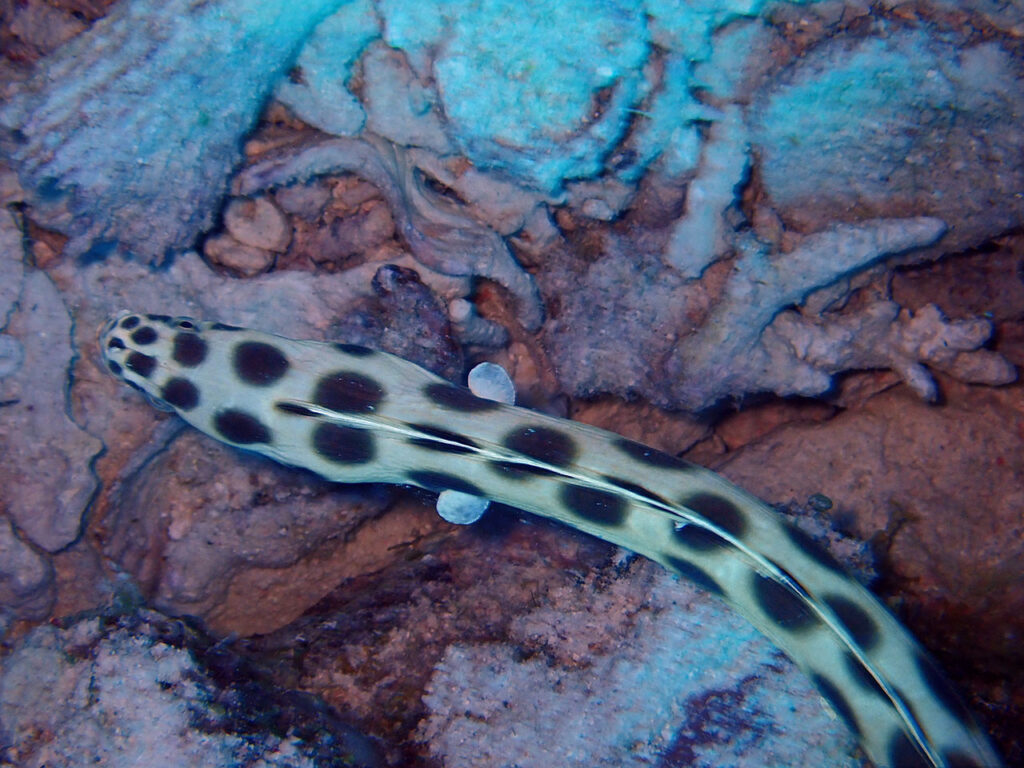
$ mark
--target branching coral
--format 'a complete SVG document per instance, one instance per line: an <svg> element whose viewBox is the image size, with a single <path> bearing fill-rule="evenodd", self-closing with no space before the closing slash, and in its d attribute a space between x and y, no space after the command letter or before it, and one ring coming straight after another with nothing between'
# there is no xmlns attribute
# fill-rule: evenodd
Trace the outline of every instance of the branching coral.
<svg viewBox="0 0 1024 768"><path fill-rule="evenodd" d="M898 371L923 398L935 399L935 384L920 363L927 363L971 381L1003 384L1015 379L1014 367L994 353L977 349L990 337L991 325L983 320L948 323L934 307L912 318L891 301L882 301L859 313L806 317L785 308L804 303L809 295L890 256L931 244L946 230L938 219L919 218L899 220L875 220L856 225L841 225L809 237L787 254L770 254L752 243L749 252L736 261L724 293L701 329L682 343L667 368L678 379L677 394L686 407L704 407L720 397L758 390L787 394L817 395L831 387L831 374L855 368L890 367Z"/></svg>
<svg viewBox="0 0 1024 768"><path fill-rule="evenodd" d="M980 348L991 337L992 325L987 319L948 320L934 304L928 304L914 315L890 301L879 301L858 312L841 314L835 317L807 317L795 311L782 312L766 330L762 340L763 348L770 358L791 358L806 374L785 381L776 380L770 388L783 394L820 394L820 385L829 383L828 374L851 369L892 368L923 399L934 402L938 397L937 385L927 368L933 368L966 382L993 385L1005 384L1016 380L1015 367L997 353ZM800 385L808 386L805 392L798 389Z"/></svg>

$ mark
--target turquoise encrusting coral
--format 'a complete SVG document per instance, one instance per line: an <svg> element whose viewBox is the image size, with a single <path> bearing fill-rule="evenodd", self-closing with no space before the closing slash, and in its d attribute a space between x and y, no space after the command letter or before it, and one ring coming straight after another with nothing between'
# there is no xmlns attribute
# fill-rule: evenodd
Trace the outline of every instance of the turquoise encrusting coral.
<svg viewBox="0 0 1024 768"><path fill-rule="evenodd" d="M742 183L750 148L763 155L767 188L778 204L797 205L821 197L876 205L897 195L920 196L932 215L957 216L962 183L954 194L950 181L971 179L968 205L990 225L1010 226L1022 212L1010 194L1023 173L1012 157L1016 131L986 137L989 155L977 151L952 175L927 177L929 165L995 120L1007 125L1021 109L1022 98L1014 87L1014 63L994 42L958 50L922 29L860 40L839 34L764 89L754 54L768 50L776 33L758 16L764 3L726 2L669 5L622 1L595 4L483 2L427 3L326 0L294 9L241 0L224 0L202 13L180 0L157 10L139 2L117 10L46 62L36 79L14 93L0 120L19 137L10 147L28 189L41 209L51 209L52 224L73 236L72 251L96 256L118 246L160 261L211 224L210 211L239 160L237 138L253 125L263 102L272 92L310 123L339 136L371 130L400 144L463 154L483 169L495 169L554 197L596 176L632 184L652 166L674 177L697 171L722 190L709 201L716 217L731 201L730 188ZM701 254L721 252L720 225L703 203L689 212L706 223L687 227L697 240L675 246ZM702 151L701 125L733 125L722 147L733 159L721 164ZM135 63L129 75L119 75L92 52L102 50ZM76 69L81 73L79 86L49 90L45 84ZM372 64L359 77L362 101L349 88L363 56ZM87 124L67 119L72 103L91 114ZM1003 202L989 213L976 204L995 195ZM997 175L978 172L997 158L1004 162ZM854 147L865 147L871 162L864 167ZM173 172L178 185L174 196L163 180ZM399 53L397 67L386 52ZM61 151L47 154L56 139Z"/></svg>

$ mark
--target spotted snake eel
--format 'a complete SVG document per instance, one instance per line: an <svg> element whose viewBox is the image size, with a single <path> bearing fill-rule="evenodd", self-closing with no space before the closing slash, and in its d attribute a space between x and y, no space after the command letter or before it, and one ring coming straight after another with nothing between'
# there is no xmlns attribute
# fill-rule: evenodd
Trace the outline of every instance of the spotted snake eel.
<svg viewBox="0 0 1024 768"><path fill-rule="evenodd" d="M934 663L876 597L852 579L809 536L785 522L764 503L706 469L603 430L483 398L401 358L354 344L294 340L225 324L151 314L122 313L107 322L99 340L106 365L112 373L213 438L316 473L332 481L410 484L441 493L450 492L496 501L561 522L649 557L728 602L796 661L878 766L999 766L999 758Z"/></svg>

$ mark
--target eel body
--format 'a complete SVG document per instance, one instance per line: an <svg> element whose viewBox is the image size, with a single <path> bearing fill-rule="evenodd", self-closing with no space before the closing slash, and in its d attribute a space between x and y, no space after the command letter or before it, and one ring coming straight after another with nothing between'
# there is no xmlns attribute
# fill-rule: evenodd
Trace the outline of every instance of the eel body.
<svg viewBox="0 0 1024 768"><path fill-rule="evenodd" d="M760 501L714 473L609 432L479 397L401 358L357 345L296 340L217 323L149 314L121 313L104 326L100 341L106 365L114 375L173 410L192 425L218 440L311 470L332 481L410 484L438 492L452 491L501 502L564 523L649 557L729 602L797 663L879 766L999 766L999 758L932 660L871 593L849 577L822 548Z"/></svg>

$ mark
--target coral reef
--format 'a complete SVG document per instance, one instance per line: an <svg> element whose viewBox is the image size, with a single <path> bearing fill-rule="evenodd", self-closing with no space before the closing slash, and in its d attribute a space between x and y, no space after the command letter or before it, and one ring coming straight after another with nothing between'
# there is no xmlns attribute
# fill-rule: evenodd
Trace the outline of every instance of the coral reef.
<svg viewBox="0 0 1024 768"><path fill-rule="evenodd" d="M275 97L285 104L299 117L331 134L345 136L358 134L366 121L366 114L357 97L348 90L347 85L354 65L365 47L380 35L379 22L369 0L354 1L334 4L343 6L318 24L306 40L287 78L279 81L274 92Z"/></svg>
<svg viewBox="0 0 1024 768"><path fill-rule="evenodd" d="M497 18L514 10L506 0L487 0L481 3L437 3L436 11L444 20L445 47L432 64L438 89L458 145L474 162L485 167L502 169L545 191L557 191L564 179L594 176L602 170L604 158L627 128L630 109L642 98L644 83L641 73L647 54L647 37L641 6L631 3L561 2L514 4L518 17L515 27L492 23Z"/></svg>
<svg viewBox="0 0 1024 768"><path fill-rule="evenodd" d="M686 204L687 210L674 227L665 254L666 260L684 277L692 279L699 278L710 263L727 250L726 229L727 224L722 214L736 199L736 188L742 183L748 168L748 152L744 137L746 132L737 107L730 107L713 124L703 148L703 155L697 174L687 187Z"/></svg>
<svg viewBox="0 0 1024 768"><path fill-rule="evenodd" d="M95 329L121 308L207 317L289 335L366 344L404 355L454 381L485 356L509 368L524 404L579 418L712 465L769 502L799 507L823 493L835 502L820 525L847 528L879 553L883 591L967 688L972 705L998 726L1009 762L1022 760L1019 630L1019 500L1021 384L1006 386L1024 360L1022 242L1024 168L1019 7L987 0L890 3L711 0L690 3L331 0L302 6L234 0L150 2L95 3L25 0L0 14L0 163L0 635L9 647L34 622L71 614L128 579L161 611L193 614L270 665L278 686L304 688L345 709L386 743L388 765L523 763L544 748L567 764L716 764L850 764L849 741L796 676L721 607L601 546L543 526L514 525L507 509L490 510L478 525L453 533L424 498L404 492L338 488L200 440L104 375L95 350ZM167 735L216 683L153 614L137 624L100 620L34 630L3 662L0 726L17 757L62 765L114 738L100 720L117 721L141 749L161 739L212 762L244 748L266 764L310 762L294 739L273 737L263 753L242 736ZM101 696L76 714L38 691L38 674L74 699L95 671ZM120 683L168 720L150 731L115 697ZM797 397L729 413L758 393ZM512 732L528 716L532 740Z"/></svg>
<svg viewBox="0 0 1024 768"><path fill-rule="evenodd" d="M581 13L575 4L536 2L516 7L494 0L480 4L320 4L279 30L266 9L239 31L253 55L243 63L213 49L207 58L184 59L200 40L224 35L218 21L195 14L175 28L167 10L143 32L122 12L113 13L51 59L16 92L2 119L12 130L13 157L37 217L73 236L65 252L100 255L117 246L153 261L190 244L209 224L237 156L228 147L255 121L259 95L274 91L300 118L345 138L281 143L235 179L234 191L245 196L340 171L360 173L378 187L391 208L400 240L421 266L444 275L495 280L519 298L519 320L529 331L539 327L544 313L535 287L501 236L534 245L534 259L558 241L542 207L566 203L586 219L613 220L628 211L634 182L649 170L686 189L684 211L656 243L632 242L604 258L624 259L626 250L656 248L685 279L694 280L724 257L748 265L756 248L741 230L747 216L739 197L753 158L763 194L752 220L778 266L777 292L757 291L765 311L754 314L700 311L713 326L728 316L746 338L715 350L721 328L669 331L684 339L663 371L682 380L660 388L607 384L625 376L605 365L586 380L575 365L560 365L563 386L574 394L640 395L673 407L697 408L759 390L810 394L825 390L839 363L811 368L778 349L756 352L753 374L735 362L791 300L786 278L801 279L782 236L850 237L853 250L872 215L912 219L928 213L946 224L943 238L920 238L894 250L910 259L970 245L1021 222L1017 119L1024 99L1015 85L1018 66L997 42L953 46L938 33L878 23L875 36L850 36L843 24L869 20L859 9L846 20L828 5L780 6L780 19L798 12L815 21L820 35L809 54L766 65L781 32L760 18L761 3L717 3L668 9L623 1ZM239 201L224 207L227 232L206 241L209 258L243 276L271 269L287 235L257 242L237 234ZM588 361L621 359L635 336L620 319L603 314L560 325L547 343L558 349L585 348L595 337L624 343ZM146 67L125 73L93 61L76 89L44 88L67 71L69 59L92 50L114 50L131 60L146 50ZM194 87L173 125L164 113L186 71L230 72L232 87L248 94ZM146 132L142 144L96 120L83 127L62 118L74 103L100 115L133 113L124 130ZM699 306L710 286L705 282L671 292L673 302ZM138 96L135 83L176 70L160 95ZM1006 367L966 360L958 368L987 367L977 380L1009 381ZM169 171L201 189L166 197ZM925 395L930 391L921 368L895 360ZM195 135L194 155L166 157L166 148ZM828 211L857 208L858 220L838 229ZM635 360L645 382L662 378L655 359ZM118 175L85 173L83 160L110 164ZM479 327L466 336L500 342L502 335ZM203 128L215 100L220 117L214 132ZM488 21L514 12L523 18L513 27ZM860 366L858 356L837 351L827 357ZM146 162L126 163L119 153L128 146ZM791 232L764 230L775 215ZM59 153L45 151L43 133L59 144ZM725 294L746 291L742 273ZM996 135L984 129L994 122L1007 127ZM812 310L809 323L832 323ZM292 66L289 57L312 32ZM845 336L818 336L818 346ZM572 326L588 329L564 341ZM268 206L262 197L244 205Z"/></svg>

